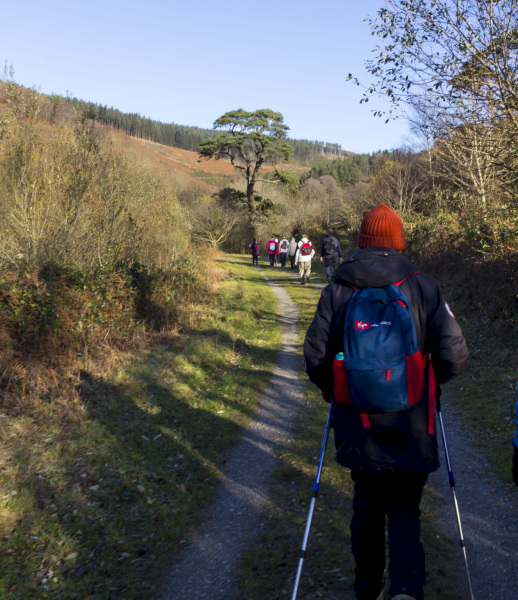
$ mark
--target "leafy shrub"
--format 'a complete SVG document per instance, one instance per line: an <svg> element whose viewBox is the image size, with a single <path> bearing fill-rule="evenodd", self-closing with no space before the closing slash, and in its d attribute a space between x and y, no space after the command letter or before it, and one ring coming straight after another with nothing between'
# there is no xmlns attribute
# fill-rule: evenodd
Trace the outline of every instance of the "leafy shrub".
<svg viewBox="0 0 518 600"><path fill-rule="evenodd" d="M168 268L174 258L189 245L189 223L170 185L166 185L140 165L131 163L124 155L115 153L108 138L83 118L50 126L38 120L39 107L37 95L21 93L21 87L11 82L7 84L9 107L0 122L0 261L13 265L24 263L30 268L39 268L51 261L64 266L79 266L90 274L99 269L114 269L119 264L138 260Z"/></svg>
<svg viewBox="0 0 518 600"><path fill-rule="evenodd" d="M204 298L211 285L213 255L208 253L201 261L200 250L190 242L191 227L186 208L181 206L172 184L125 154L116 152L110 138L91 122L79 115L74 118L65 113L65 118L50 123L39 119L43 101L38 94L9 81L3 86L8 107L0 116L0 371L10 381L24 381L29 387L45 378L68 377L65 366L72 364L74 355L85 357L124 347L148 328L156 330L193 324L191 305Z"/></svg>

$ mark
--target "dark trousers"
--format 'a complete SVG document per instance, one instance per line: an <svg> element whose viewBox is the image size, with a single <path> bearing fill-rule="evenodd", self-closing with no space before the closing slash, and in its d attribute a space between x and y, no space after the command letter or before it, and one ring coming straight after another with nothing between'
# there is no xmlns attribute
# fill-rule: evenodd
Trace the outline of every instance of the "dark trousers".
<svg viewBox="0 0 518 600"><path fill-rule="evenodd" d="M428 473L366 473L352 470L351 474L354 484L353 517L350 525L352 550L356 563L354 589L358 600L375 600L383 587L383 574L385 566L385 516L388 521L389 571L391 583L389 593L392 597L397 594L406 594L419 600L423 599L423 588L425 581L425 561L424 552L420 538L420 510L419 506L424 486L428 477Z"/></svg>
<svg viewBox="0 0 518 600"><path fill-rule="evenodd" d="M330 282L335 273L337 266L338 261L338 257L337 256L333 256L333 257L324 258L324 264L326 275Z"/></svg>
<svg viewBox="0 0 518 600"><path fill-rule="evenodd" d="M287 253L283 252L281 252L279 256L280 256L280 261L281 267L285 267L287 258Z"/></svg>
<svg viewBox="0 0 518 600"><path fill-rule="evenodd" d="M291 255L291 253L289 256L291 268L294 269L295 267L294 262L295 264L295 259L296 255L295 254Z"/></svg>
<svg viewBox="0 0 518 600"><path fill-rule="evenodd" d="M274 267L276 255L274 254L269 254L269 260L270 266Z"/></svg>
<svg viewBox="0 0 518 600"><path fill-rule="evenodd" d="M258 255L254 254L252 254L252 259L253 265L258 265Z"/></svg>

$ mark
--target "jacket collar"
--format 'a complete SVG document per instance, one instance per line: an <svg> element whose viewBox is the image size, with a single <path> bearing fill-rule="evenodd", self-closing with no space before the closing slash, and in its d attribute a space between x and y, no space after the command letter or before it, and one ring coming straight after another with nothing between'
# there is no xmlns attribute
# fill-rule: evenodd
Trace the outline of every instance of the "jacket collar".
<svg viewBox="0 0 518 600"><path fill-rule="evenodd" d="M409 257L393 249L377 247L369 247L357 252L350 258L342 263L335 274L335 282L352 285L362 288L371 287L382 287L400 281L418 270Z"/></svg>

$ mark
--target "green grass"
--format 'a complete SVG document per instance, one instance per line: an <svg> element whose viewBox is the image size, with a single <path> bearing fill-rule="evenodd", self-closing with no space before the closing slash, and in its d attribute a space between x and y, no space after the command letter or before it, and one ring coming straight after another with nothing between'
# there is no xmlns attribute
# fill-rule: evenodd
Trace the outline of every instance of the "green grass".
<svg viewBox="0 0 518 600"><path fill-rule="evenodd" d="M14 418L0 417L1 454L0 495L2 566L0 573L0 597L7 600L111 598L121 600L156 598L176 552L187 540L220 480L220 466L241 435L241 429L253 412L273 370L280 341L280 328L275 317L275 299L257 271L241 261L226 257L220 263L227 273L218 290L199 306L195 329L175 335L160 335L136 354L128 353L110 376L102 365L86 363L75 380L76 398L69 398L66 412L44 402L30 413Z"/></svg>
<svg viewBox="0 0 518 600"><path fill-rule="evenodd" d="M495 335L495 331L500 325L492 319L483 318L480 314L459 319L470 350L470 356L465 373L446 385L444 391L447 396L447 401L443 402L443 415L447 423L449 404L466 424L473 445L489 459L493 475L507 483L512 483L511 471L512 441L515 430L515 416L516 386L518 375L516 368L517 342L509 335Z"/></svg>
<svg viewBox="0 0 518 600"><path fill-rule="evenodd" d="M301 371L304 386L305 408L297 421L293 443L279 455L279 465L273 476L273 503L265 518L268 524L260 540L245 551L241 566L239 590L234 599L245 597L250 600L290 598L293 587L329 406L322 399L319 392ZM334 461L334 441L331 433L305 557L298 597L308 599L336 599L353 598L354 563L350 550L349 524L352 514L352 485L348 471ZM422 504L422 535L427 557L428 579L426 593L429 600L461 600L466 597L458 589L459 580L464 590L464 575L462 558L454 531L451 538L436 530L434 523L439 507L433 491L427 489ZM291 269L265 268L266 274L288 291L300 310L299 332L301 343L314 314L321 291L312 285L301 286L297 276ZM322 264L314 260L312 282L326 282Z"/></svg>
<svg viewBox="0 0 518 600"><path fill-rule="evenodd" d="M44 399L34 409L16 417L0 415L0 534L2 545L0 597L7 600L32 599L157 599L174 557L199 522L202 509L210 503L221 476L219 468L241 435L241 428L252 414L274 368L280 337L273 294L248 256L223 256L220 263L226 274L217 291L194 308L193 328L176 335L158 335L136 353L129 349L109 375L105 365L87 361L74 379L75 397L68 399L66 410ZM293 441L279 454L279 465L272 479L273 501L266 515L265 534L244 553L236 599L264 600L291 596L328 408L301 371L306 405L297 422ZM300 584L299 598L352 598L353 562L349 548L352 489L348 472L336 464L331 436ZM513 372L505 358L505 348L478 330L480 321L461 321L470 342L473 367L446 390L483 445L490 441L495 464L505 456L512 433ZM430 600L462 600L457 584L464 586L464 571L455 531L449 539L433 526L439 508L433 492L427 489L423 502L423 532L429 575L426 593ZM312 285L300 286L297 270L270 268L262 264L265 274L287 290L300 309L299 331L301 342L314 313L321 291ZM314 260L312 281L325 282L322 263ZM500 400L505 392L511 397L508 404Z"/></svg>

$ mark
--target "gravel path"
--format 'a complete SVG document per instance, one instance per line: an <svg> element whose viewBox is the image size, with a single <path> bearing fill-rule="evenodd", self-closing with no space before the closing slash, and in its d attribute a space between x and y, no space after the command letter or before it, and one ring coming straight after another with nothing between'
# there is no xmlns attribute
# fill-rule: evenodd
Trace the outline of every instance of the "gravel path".
<svg viewBox="0 0 518 600"><path fill-rule="evenodd" d="M236 585L236 575L241 552L258 534L262 525L260 517L270 501L268 489L269 476L276 466L275 451L289 436L288 427L302 406L300 385L298 378L301 366L297 348L297 310L286 291L270 281L275 293L282 327L282 346L273 378L260 403L255 419L250 423L224 468L224 481L213 504L207 512L205 521L181 554L171 573L170 588L162 600L203 599L222 600L230 596ZM447 396L443 396L443 415L451 464L456 484L456 490L475 600L516 600L518 596L518 492L515 487L494 480L488 460L473 448L468 433L458 417L448 407ZM455 541L459 539L453 501L443 454L441 454L441 468L430 476L429 488L440 504L438 528ZM465 568L461 568L459 575L459 600L470 599ZM315 283L316 287L323 288L323 284Z"/></svg>
<svg viewBox="0 0 518 600"><path fill-rule="evenodd" d="M515 600L518 596L518 491L515 487L496 481L492 474L488 460L470 444L468 432L457 416L449 410L447 397L443 397L442 410L451 467L455 480L455 485L473 590L474 600ZM455 540L459 540L454 505L443 453L441 459L441 468L430 476L429 483L442 504L438 527ZM469 598L466 572L464 567L459 574L459 589L464 591L462 597ZM511 469L511 443L510 439L508 463Z"/></svg>
<svg viewBox="0 0 518 600"><path fill-rule="evenodd" d="M289 425L295 421L296 415L303 405L299 377L301 366L301 356L297 349L298 341L297 327L298 311L287 292L275 283L269 281L276 296L278 313L282 328L282 344L272 381L262 397L255 417L244 431L242 439L233 451L224 468L223 481L213 504L206 512L205 521L182 552L172 571L169 589L162 600L183 600L187 598L194 600L223 600L229 597L236 586L236 575L242 550L249 545L260 532L262 524L260 517L270 501L268 486L270 475L276 466L275 451L289 439Z"/></svg>

